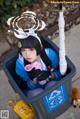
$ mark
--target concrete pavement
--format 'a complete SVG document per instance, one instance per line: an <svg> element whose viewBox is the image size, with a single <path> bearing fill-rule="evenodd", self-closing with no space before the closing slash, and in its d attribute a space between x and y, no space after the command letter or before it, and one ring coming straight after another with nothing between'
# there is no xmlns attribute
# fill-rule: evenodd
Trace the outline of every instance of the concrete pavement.
<svg viewBox="0 0 80 119"><path fill-rule="evenodd" d="M66 32L66 53L67 55L72 61L75 65L77 70L77 72L73 79L73 84L71 85L78 87L80 92L80 24L78 25L73 27L70 31ZM18 117L13 111L13 109L8 106L8 100L13 99L14 99L16 94L15 93L8 82L8 78L7 78L5 73L4 72L2 68L0 71L0 110L9 110L10 115L9 118L10 119L18 119ZM74 109L73 107L70 107L66 112L57 118L58 119L79 119L80 117L80 109L78 108ZM57 38L52 41L55 42L58 46L59 44L59 38Z"/></svg>

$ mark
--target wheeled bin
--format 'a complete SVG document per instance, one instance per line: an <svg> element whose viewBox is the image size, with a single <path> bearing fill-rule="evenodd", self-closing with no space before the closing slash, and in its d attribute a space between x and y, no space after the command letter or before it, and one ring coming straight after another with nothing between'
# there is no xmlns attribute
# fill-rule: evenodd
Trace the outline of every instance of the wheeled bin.
<svg viewBox="0 0 80 119"><path fill-rule="evenodd" d="M23 90L26 89L25 81L24 81L16 74L15 69L15 63L18 56L18 54L17 49L7 55L3 65L4 70L6 73L11 86L12 86L16 93L18 93L23 100L27 103L31 104L33 107L36 113L36 115L37 119L53 119L65 112L71 105L72 88L72 79L76 72L76 69L74 65L68 57L66 56L68 67L66 74L63 76L61 80L56 83L57 84L44 90L42 94L41 92L39 95L32 97L34 98L28 97L26 96ZM59 48L49 39L45 39L44 45L45 47L49 47L53 49L57 54L59 57Z"/></svg>

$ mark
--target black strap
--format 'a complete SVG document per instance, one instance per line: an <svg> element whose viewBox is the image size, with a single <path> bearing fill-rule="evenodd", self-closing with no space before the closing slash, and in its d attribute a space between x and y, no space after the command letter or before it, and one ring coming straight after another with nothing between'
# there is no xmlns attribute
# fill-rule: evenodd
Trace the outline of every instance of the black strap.
<svg viewBox="0 0 80 119"><path fill-rule="evenodd" d="M28 64L32 64L24 59L24 66Z"/></svg>
<svg viewBox="0 0 80 119"><path fill-rule="evenodd" d="M49 58L46 53L44 49L43 49L40 56L41 56L41 58L47 67L47 68L51 68L52 64L51 60Z"/></svg>

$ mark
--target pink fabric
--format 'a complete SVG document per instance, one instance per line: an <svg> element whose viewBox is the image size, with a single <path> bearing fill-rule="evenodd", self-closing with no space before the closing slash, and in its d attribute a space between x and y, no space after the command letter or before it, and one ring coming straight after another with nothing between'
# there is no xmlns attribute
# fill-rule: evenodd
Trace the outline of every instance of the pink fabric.
<svg viewBox="0 0 80 119"><path fill-rule="evenodd" d="M25 68L26 71L31 71L34 67L36 69L40 69L41 71L41 63L36 61L36 62L26 65Z"/></svg>

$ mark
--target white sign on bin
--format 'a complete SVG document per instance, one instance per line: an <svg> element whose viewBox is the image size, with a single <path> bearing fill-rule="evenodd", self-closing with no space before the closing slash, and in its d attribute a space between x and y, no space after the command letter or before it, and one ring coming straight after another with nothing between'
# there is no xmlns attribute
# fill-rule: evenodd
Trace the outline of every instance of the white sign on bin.
<svg viewBox="0 0 80 119"><path fill-rule="evenodd" d="M64 101L66 101L68 97L67 98L66 91L64 85L61 86L55 90L51 92L51 93L46 96L43 97L44 104L47 110L47 112L51 112L62 104L66 102Z"/></svg>

